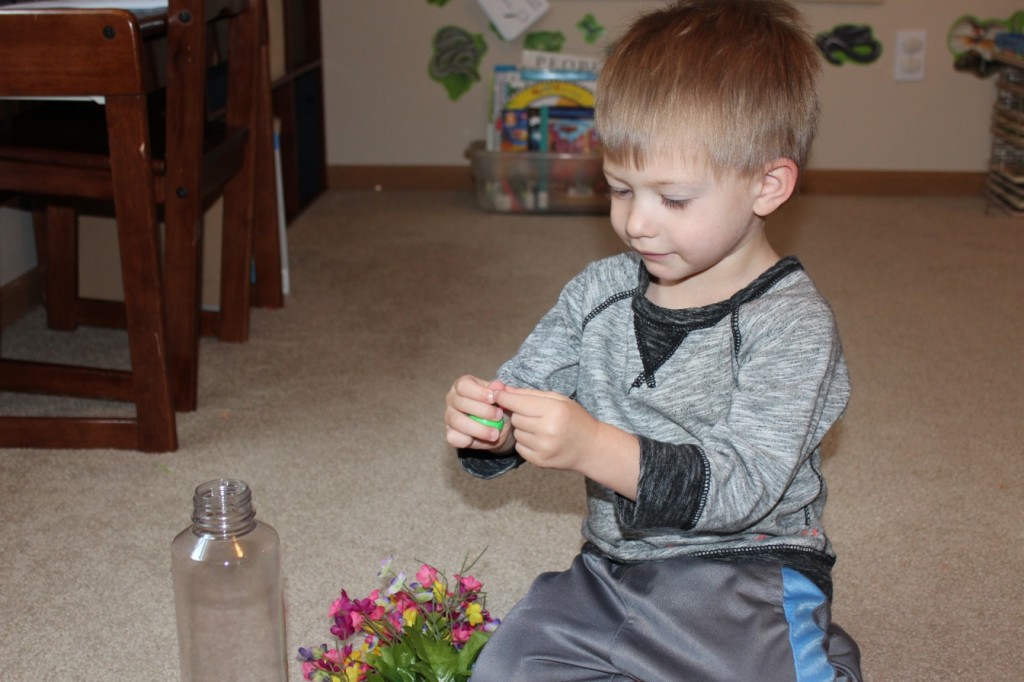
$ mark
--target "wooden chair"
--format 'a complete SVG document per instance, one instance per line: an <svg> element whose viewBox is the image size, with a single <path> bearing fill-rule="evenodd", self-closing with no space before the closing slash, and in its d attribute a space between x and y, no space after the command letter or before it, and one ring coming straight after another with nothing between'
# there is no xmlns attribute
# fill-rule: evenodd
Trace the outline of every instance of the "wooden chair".
<svg viewBox="0 0 1024 682"><path fill-rule="evenodd" d="M166 292L168 352L175 406L178 411L195 410L198 402L199 334L215 335L222 341L242 342L248 339L250 306L279 307L283 304L274 184L270 92L266 20L262 0L170 0L161 17L166 41L166 105L159 107L160 122L152 126L158 154L153 167L156 201L162 206L165 226L164 275ZM40 263L43 279L50 328L70 330L79 325L124 326L126 309L118 303L82 298L78 293L77 202L48 187L45 191L44 209L37 213ZM98 187L111 187L107 159L95 149L95 137L82 149L76 141L57 136L35 145L0 146L0 173L6 162L15 173L28 164L60 173L72 167L79 171L86 157ZM223 194L224 202L220 311L200 312L203 209ZM227 94L222 116L211 122L207 104L207 75L211 28L217 21L227 24ZM56 130L74 130L82 120L70 111L65 122L47 121L42 134L52 136ZM75 193L74 197L109 198L109 193ZM257 275L255 291L250 277L254 266Z"/></svg>
<svg viewBox="0 0 1024 682"><path fill-rule="evenodd" d="M26 192L112 196L116 211L131 365L131 371L116 371L0 359L0 390L34 392L130 401L135 404L135 418L116 419L77 417L0 417L0 446L27 447L123 448L157 452L177 449L177 437L168 366L163 282L162 278L146 94L151 85L142 54L145 32L157 28L123 10L63 10L59 11L0 11L0 45L4 45L4 58L0 60L0 96L103 96L110 144L104 183L97 180L93 159L83 158L80 166L66 167L62 173L46 172L37 165L6 162L0 166L0 188Z"/></svg>

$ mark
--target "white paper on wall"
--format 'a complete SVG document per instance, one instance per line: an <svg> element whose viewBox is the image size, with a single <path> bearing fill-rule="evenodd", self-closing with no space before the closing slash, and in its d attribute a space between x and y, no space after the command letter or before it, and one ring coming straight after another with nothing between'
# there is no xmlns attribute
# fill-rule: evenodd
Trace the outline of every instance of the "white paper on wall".
<svg viewBox="0 0 1024 682"><path fill-rule="evenodd" d="M476 0L505 41L514 40L546 13L550 7L549 0Z"/></svg>

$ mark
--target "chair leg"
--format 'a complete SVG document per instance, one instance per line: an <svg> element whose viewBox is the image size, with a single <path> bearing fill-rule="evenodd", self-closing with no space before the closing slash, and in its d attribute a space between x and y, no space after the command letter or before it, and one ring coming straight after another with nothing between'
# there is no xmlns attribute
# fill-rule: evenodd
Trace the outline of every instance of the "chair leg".
<svg viewBox="0 0 1024 682"><path fill-rule="evenodd" d="M262 3L252 3L252 8L237 19L237 30L232 30L229 39L228 82L229 86L227 124L233 127L245 127L249 130L242 170L233 177L226 186L224 194L223 246L221 270L221 321L218 338L223 341L243 342L248 339L252 289L251 276L253 245L253 228L258 135L257 130L258 124L256 92L259 83L257 67Z"/></svg>
<svg viewBox="0 0 1024 682"><path fill-rule="evenodd" d="M169 293L167 315L170 369L175 406L178 411L194 411L197 407L200 321L202 244L202 188L200 164L202 144L190 147L176 145L167 148L164 215L166 228L165 251L165 285ZM178 94L167 102L167 139L196 139L196 133L204 126L205 104L204 74L207 52L204 4L196 3L189 21L171 21L168 27L168 48L171 52L168 62L167 89Z"/></svg>
<svg viewBox="0 0 1024 682"><path fill-rule="evenodd" d="M202 241L201 216L195 215L186 207L173 218L169 201L167 205L165 253L165 285L168 291L176 292L169 299L167 310L168 342L170 346L169 359L175 406L178 411L194 411L197 407L199 347L199 312L201 296L201 283Z"/></svg>
<svg viewBox="0 0 1024 682"><path fill-rule="evenodd" d="M174 450L177 446L175 413L173 407L167 349L166 325L156 209L150 152L148 148L140 149L133 141L149 139L145 98L137 95L107 97L107 107L112 175L115 180L115 203L125 296L125 308L130 350L138 432L139 450L151 452Z"/></svg>
<svg viewBox="0 0 1024 682"><path fill-rule="evenodd" d="M48 326L53 330L71 331L77 328L78 322L76 309L77 305L79 280L77 212L73 207L48 203L45 209L44 227L46 246L46 264L45 273L46 305Z"/></svg>

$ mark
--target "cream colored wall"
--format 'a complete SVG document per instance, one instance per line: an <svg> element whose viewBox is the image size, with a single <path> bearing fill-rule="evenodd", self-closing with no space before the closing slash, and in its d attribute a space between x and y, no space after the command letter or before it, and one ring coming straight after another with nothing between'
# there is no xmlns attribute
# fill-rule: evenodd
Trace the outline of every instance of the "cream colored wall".
<svg viewBox="0 0 1024 682"><path fill-rule="evenodd" d="M504 42L488 30L486 19L475 0L452 0L440 7L423 0L321 0L323 35L328 161L332 165L465 165L463 152L472 141L483 137L487 100L486 77L496 63L517 62L521 44ZM1024 6L1024 0L882 0L877 4L830 2L797 2L815 33L846 23L869 24L885 48L881 59L871 66L826 66L821 85L823 120L810 166L821 169L955 171L983 171L989 142L988 121L994 82L954 71L944 42L948 29L960 15L1005 19ZM488 45L481 72L484 79L458 101L450 101L442 87L427 78L431 36L445 24L454 24L484 35ZM552 0L552 10L532 30L561 30L566 36L565 53L599 55L603 44L586 45L574 25L589 12L614 36L638 10L661 5L660 0ZM19 212L0 212L0 286L8 283L35 266L30 220ZM892 78L892 47L899 29L927 30L926 77L923 83L895 83Z"/></svg>
<svg viewBox="0 0 1024 682"><path fill-rule="evenodd" d="M422 0L322 0L329 165L454 165L466 163L462 153L470 142L483 136L487 99L486 76L496 63L516 62L521 44L504 42L487 28L487 20L475 0L452 0L442 8ZM820 169L960 171L981 171L985 168L989 137L988 122L994 82L952 70L952 58L945 45L948 28L963 14L1004 19L1024 7L1022 0L882 0L879 4L798 2L813 32L827 31L842 23L869 24L884 47L883 56L873 65L826 66L821 85L823 119L811 166ZM431 37L438 28L450 23L484 35L488 45L482 68L484 79L458 101L450 102L443 88L427 77ZM562 52L599 55L602 45L586 46L575 24L589 12L614 35L637 11L662 4L653 0L552 0L552 9L532 30L561 30L568 38ZM920 83L898 83L893 81L893 46L899 29L926 29L926 79Z"/></svg>

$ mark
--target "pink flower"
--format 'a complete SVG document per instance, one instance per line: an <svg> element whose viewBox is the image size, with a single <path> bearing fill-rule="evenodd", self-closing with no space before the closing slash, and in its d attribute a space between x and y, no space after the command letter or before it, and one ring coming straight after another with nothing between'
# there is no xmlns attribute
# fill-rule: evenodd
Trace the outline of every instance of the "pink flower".
<svg viewBox="0 0 1024 682"><path fill-rule="evenodd" d="M347 613L353 609L354 605L348 596L345 590L342 589L341 596L332 603L329 614L330 618L335 618L342 613Z"/></svg>
<svg viewBox="0 0 1024 682"><path fill-rule="evenodd" d="M364 616L358 612L354 612L349 614L349 622L353 631L353 632L359 629L362 624L365 620Z"/></svg>
<svg viewBox="0 0 1024 682"><path fill-rule="evenodd" d="M460 646L465 644L470 638L474 631L473 627L466 623L463 623L452 626L452 637L453 643Z"/></svg>
<svg viewBox="0 0 1024 682"><path fill-rule="evenodd" d="M298 649L304 679L319 682L363 682L372 670L369 663L389 647L403 640L409 629L419 622L423 627L416 632L448 651L447 655L457 655L477 631L492 633L500 623L485 610L483 585L472 576L464 576L459 573L451 574L452 579L429 564L421 564L413 582L393 569L390 562L385 561L379 575L383 585L362 599L352 599L345 590L331 603L329 611L333 623L329 631L341 640L341 649L328 649L327 645ZM420 653L416 653L417 661L424 663Z"/></svg>
<svg viewBox="0 0 1024 682"><path fill-rule="evenodd" d="M378 605L367 614L367 615L370 620L376 621L380 621L384 618L385 612L385 607L381 605Z"/></svg>
<svg viewBox="0 0 1024 682"><path fill-rule="evenodd" d="M403 627L403 620L401 612L393 611L386 614L385 618L390 627L393 632L397 633L401 631Z"/></svg>
<svg viewBox="0 0 1024 682"><path fill-rule="evenodd" d="M459 577L457 574L455 578L459 578L461 590L464 592L479 592L483 584L472 576Z"/></svg>
<svg viewBox="0 0 1024 682"><path fill-rule="evenodd" d="M436 581L438 573L436 569L427 564L422 564L416 575L416 579L424 586L431 586Z"/></svg>
<svg viewBox="0 0 1024 682"><path fill-rule="evenodd" d="M352 627L347 618L338 618L330 628L331 634L342 640L347 639L355 633L355 629Z"/></svg>
<svg viewBox="0 0 1024 682"><path fill-rule="evenodd" d="M410 608L416 608L416 603L406 592L396 594L393 600L396 612L403 613Z"/></svg>

